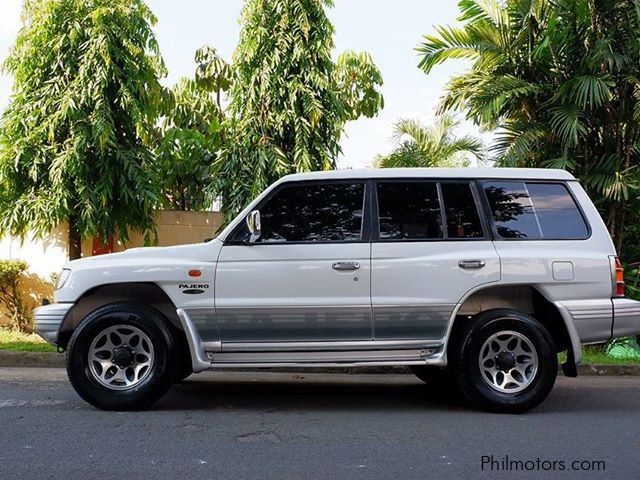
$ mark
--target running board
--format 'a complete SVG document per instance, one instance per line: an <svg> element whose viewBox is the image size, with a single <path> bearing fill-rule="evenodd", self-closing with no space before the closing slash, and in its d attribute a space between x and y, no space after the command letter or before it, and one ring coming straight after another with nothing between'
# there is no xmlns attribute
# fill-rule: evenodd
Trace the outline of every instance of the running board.
<svg viewBox="0 0 640 480"><path fill-rule="evenodd" d="M236 365L240 366L264 364L275 365L305 365L309 364L318 365L330 365L343 366L347 364L355 365L370 364L407 364L413 362L417 364L425 364L426 358L434 353L437 349L427 349L376 350L364 351L360 350L346 351L308 351L290 352L284 351L276 352L272 351L254 352L212 352L207 354L214 367L221 365Z"/></svg>
<svg viewBox="0 0 640 480"><path fill-rule="evenodd" d="M442 365L445 360L443 345L432 345L415 348L416 341L384 342L384 348L372 348L364 350L351 344L358 342L345 342L341 349L320 351L315 350L293 351L221 351L219 343L211 344L204 344L189 315L182 309L177 309L177 314L187 338L194 373L214 368L299 367L343 367L366 366L423 365ZM352 349L343 348L348 344Z"/></svg>

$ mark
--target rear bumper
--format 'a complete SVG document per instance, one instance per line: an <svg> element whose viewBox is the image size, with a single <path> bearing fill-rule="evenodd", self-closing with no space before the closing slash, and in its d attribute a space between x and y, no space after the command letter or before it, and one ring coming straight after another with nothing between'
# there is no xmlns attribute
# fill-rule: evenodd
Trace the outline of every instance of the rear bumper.
<svg viewBox="0 0 640 480"><path fill-rule="evenodd" d="M626 298L617 298L612 300L613 306L613 318L612 337L616 338L636 335L640 334L640 302Z"/></svg>
<svg viewBox="0 0 640 480"><path fill-rule="evenodd" d="M36 332L50 344L57 345L60 327L65 317L74 304L70 303L60 303L47 305L36 308L33 312Z"/></svg>

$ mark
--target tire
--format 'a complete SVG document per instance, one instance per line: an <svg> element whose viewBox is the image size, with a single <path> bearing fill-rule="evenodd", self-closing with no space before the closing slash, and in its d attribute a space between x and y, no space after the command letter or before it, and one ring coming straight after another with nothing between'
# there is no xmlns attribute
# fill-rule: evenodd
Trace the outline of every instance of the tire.
<svg viewBox="0 0 640 480"><path fill-rule="evenodd" d="M450 361L457 386L466 399L475 406L490 411L501 413L520 413L525 412L537 406L548 396L554 385L558 370L557 353L552 337L542 324L532 317L514 310L502 309L485 311L475 317L463 328L452 347L452 354Z"/></svg>
<svg viewBox="0 0 640 480"><path fill-rule="evenodd" d="M89 314L80 324L70 339L66 361L67 373L73 387L84 400L101 410L137 410L149 407L169 390L177 374L177 364L171 360L175 358L176 348L167 321L158 311L147 305L127 302L106 305Z"/></svg>

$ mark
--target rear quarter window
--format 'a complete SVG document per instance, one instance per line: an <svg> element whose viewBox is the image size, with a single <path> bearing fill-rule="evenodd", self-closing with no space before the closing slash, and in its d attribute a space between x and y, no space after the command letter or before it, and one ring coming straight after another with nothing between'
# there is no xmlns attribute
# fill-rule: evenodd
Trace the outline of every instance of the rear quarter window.
<svg viewBox="0 0 640 480"><path fill-rule="evenodd" d="M532 240L553 239L557 240L586 239L589 235L589 229L575 201L564 184L556 183L526 182L502 182L492 181L484 184L484 189L489 205L497 233L500 237L510 239L527 239Z"/></svg>

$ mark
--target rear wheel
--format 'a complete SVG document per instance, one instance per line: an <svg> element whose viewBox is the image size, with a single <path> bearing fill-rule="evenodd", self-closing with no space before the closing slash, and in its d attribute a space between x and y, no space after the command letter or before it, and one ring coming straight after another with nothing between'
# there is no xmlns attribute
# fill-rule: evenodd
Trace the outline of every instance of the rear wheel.
<svg viewBox="0 0 640 480"><path fill-rule="evenodd" d="M67 356L67 372L74 389L84 400L100 409L109 410L132 410L146 408L167 392L177 374L177 366L171 359L176 354L174 340L163 316L150 306L133 303L118 303L102 307L87 316L71 336Z"/></svg>
<svg viewBox="0 0 640 480"><path fill-rule="evenodd" d="M492 411L508 413L518 413L526 411L540 404L549 394L554 384L558 371L557 355L551 335L538 321L529 316L513 310L497 309L481 313L472 320L461 333L460 341L454 345L451 361L457 385L467 400L480 407Z"/></svg>

